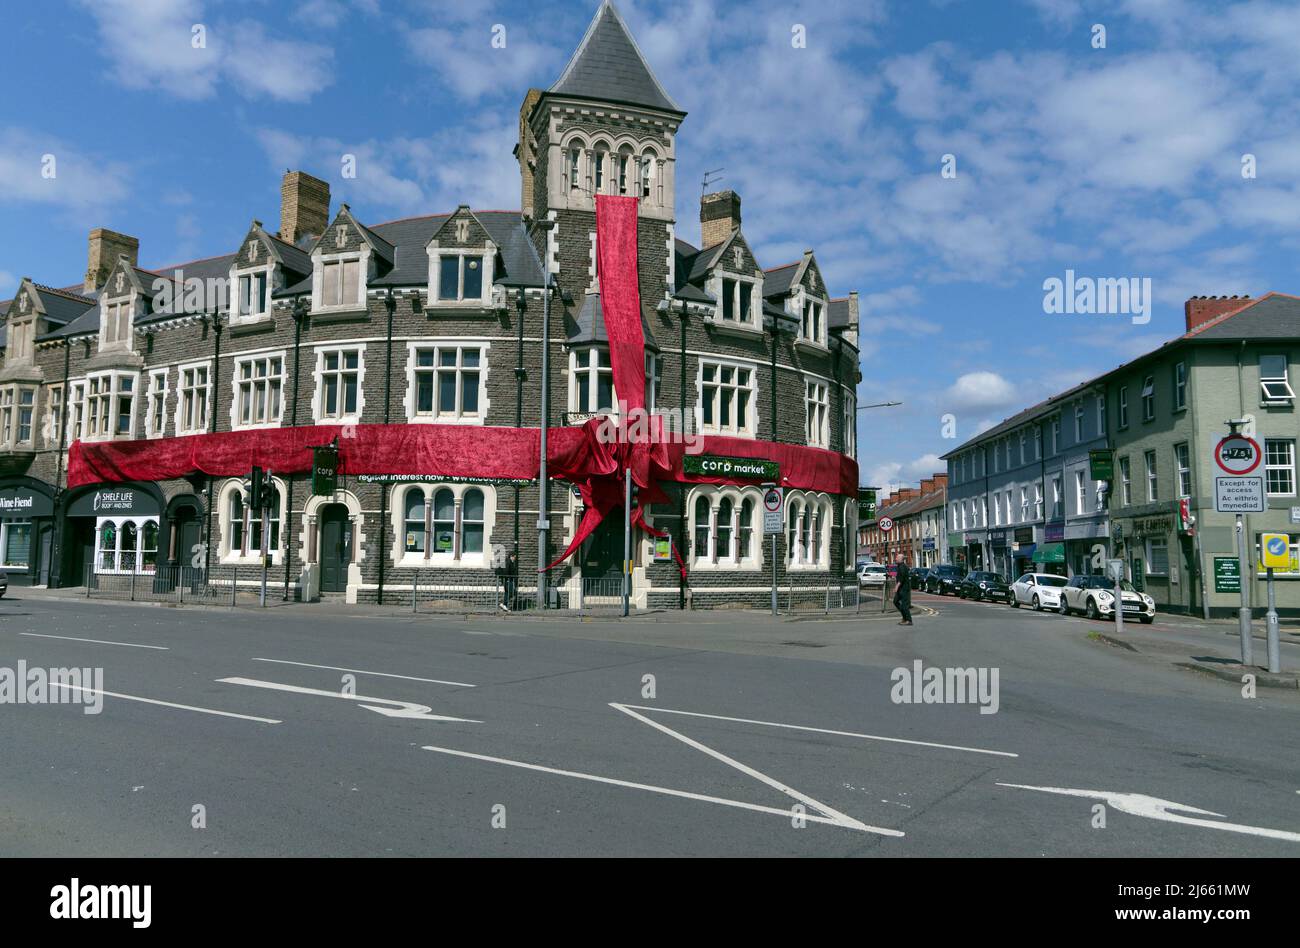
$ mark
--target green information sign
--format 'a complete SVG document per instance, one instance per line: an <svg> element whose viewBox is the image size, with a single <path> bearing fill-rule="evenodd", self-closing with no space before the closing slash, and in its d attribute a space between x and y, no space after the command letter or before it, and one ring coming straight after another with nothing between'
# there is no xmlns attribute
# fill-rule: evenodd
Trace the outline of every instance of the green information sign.
<svg viewBox="0 0 1300 948"><path fill-rule="evenodd" d="M733 458L704 455L688 455L683 456L683 473L693 475L730 477L778 482L779 478L779 464L774 461L762 459Z"/></svg>
<svg viewBox="0 0 1300 948"><path fill-rule="evenodd" d="M337 490L338 450L333 447L315 447L313 451L312 486L312 492L314 496L332 496Z"/></svg>
<svg viewBox="0 0 1300 948"><path fill-rule="evenodd" d="M875 519L876 515L877 493L877 488L859 488L859 521L867 521Z"/></svg>
<svg viewBox="0 0 1300 948"><path fill-rule="evenodd" d="M1114 452L1110 449L1094 449L1089 451L1090 469L1090 478L1095 481L1112 481L1114 477Z"/></svg>
<svg viewBox="0 0 1300 948"><path fill-rule="evenodd" d="M1213 557L1214 585L1216 593L1239 593L1241 589L1240 562L1236 557Z"/></svg>

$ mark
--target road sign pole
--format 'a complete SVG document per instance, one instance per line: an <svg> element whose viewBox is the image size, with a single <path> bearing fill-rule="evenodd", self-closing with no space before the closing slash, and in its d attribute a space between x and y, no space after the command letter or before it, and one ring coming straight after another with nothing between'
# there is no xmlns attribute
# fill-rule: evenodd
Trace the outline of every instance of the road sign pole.
<svg viewBox="0 0 1300 948"><path fill-rule="evenodd" d="M1251 624L1251 613L1248 596L1248 564L1243 516L1239 513L1235 518L1238 547L1240 582L1240 606L1238 612L1242 666L1253 666L1253 648Z"/></svg>
<svg viewBox="0 0 1300 948"><path fill-rule="evenodd" d="M1268 607L1266 616L1268 668L1270 672L1277 673L1281 672L1280 660L1279 623L1275 600L1274 571L1273 567L1267 567L1267 599Z"/></svg>
<svg viewBox="0 0 1300 948"><path fill-rule="evenodd" d="M624 546L622 605L622 615L626 618L629 614L629 606L631 579L631 512L632 490L632 476L630 467L625 469Z"/></svg>

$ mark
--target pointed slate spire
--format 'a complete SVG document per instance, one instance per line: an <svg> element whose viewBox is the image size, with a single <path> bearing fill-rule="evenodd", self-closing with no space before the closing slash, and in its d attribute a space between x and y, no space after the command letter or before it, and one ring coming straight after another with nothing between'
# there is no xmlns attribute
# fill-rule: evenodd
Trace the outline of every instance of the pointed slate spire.
<svg viewBox="0 0 1300 948"><path fill-rule="evenodd" d="M555 94L644 106L664 111L682 113L680 109L657 80L618 12L609 0L603 0L585 36L561 76L548 92Z"/></svg>

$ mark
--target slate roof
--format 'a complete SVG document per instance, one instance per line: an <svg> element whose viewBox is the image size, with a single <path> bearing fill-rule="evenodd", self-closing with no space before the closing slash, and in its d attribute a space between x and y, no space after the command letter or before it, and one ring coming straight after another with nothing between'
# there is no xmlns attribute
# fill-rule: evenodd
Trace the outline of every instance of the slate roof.
<svg viewBox="0 0 1300 948"><path fill-rule="evenodd" d="M566 314L566 340L569 344L596 343L609 343L602 310L600 294L596 293L584 294L584 299L576 317L571 317ZM655 351L659 350L643 306L641 316L643 334L646 348Z"/></svg>
<svg viewBox="0 0 1300 948"><path fill-rule="evenodd" d="M395 247L393 269L373 282L372 286L407 286L427 284L429 278L426 245L452 214L441 214L400 220L368 228L377 236ZM498 248L504 273L495 274L495 281L508 286L540 287L544 285L545 276L534 246L523 225L521 212L515 211L476 211L475 215ZM276 296L297 295L286 290Z"/></svg>
<svg viewBox="0 0 1300 948"><path fill-rule="evenodd" d="M833 330L852 327L849 299L845 297L840 299L833 299L829 300L828 317L828 327Z"/></svg>
<svg viewBox="0 0 1300 948"><path fill-rule="evenodd" d="M1206 322L1173 341L1190 340L1263 340L1300 338L1300 297L1275 292L1271 292L1253 301L1243 301L1244 306Z"/></svg>
<svg viewBox="0 0 1300 948"><path fill-rule="evenodd" d="M789 291L799 272L799 264L803 261L797 261L790 264L764 271L763 294L765 298L782 295Z"/></svg>
<svg viewBox="0 0 1300 948"><path fill-rule="evenodd" d="M558 80L548 91L557 95L617 102L648 107L663 111L685 115L659 83L613 4L604 0L581 43Z"/></svg>

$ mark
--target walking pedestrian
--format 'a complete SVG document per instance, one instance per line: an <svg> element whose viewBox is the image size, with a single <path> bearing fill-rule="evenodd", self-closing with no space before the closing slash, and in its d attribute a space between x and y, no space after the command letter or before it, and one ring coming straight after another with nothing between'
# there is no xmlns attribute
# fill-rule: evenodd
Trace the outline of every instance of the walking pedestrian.
<svg viewBox="0 0 1300 948"><path fill-rule="evenodd" d="M896 558L896 576L897 586L893 598L893 603L902 616L898 624L909 626L913 625L911 613L911 581L910 570L905 560L904 555L900 553Z"/></svg>

